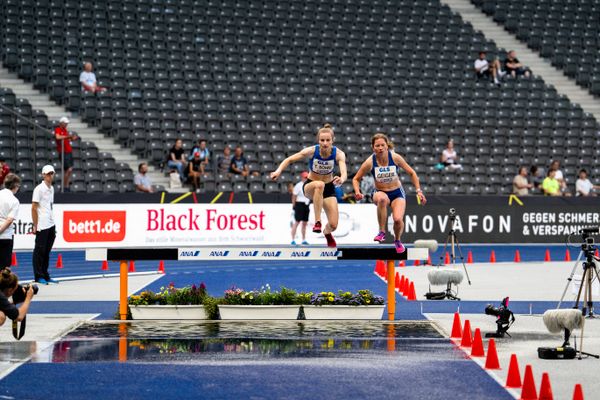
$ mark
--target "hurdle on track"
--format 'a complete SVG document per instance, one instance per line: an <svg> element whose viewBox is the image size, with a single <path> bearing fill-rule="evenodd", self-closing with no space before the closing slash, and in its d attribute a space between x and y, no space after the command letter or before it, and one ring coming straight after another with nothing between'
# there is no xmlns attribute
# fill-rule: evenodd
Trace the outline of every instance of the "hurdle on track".
<svg viewBox="0 0 600 400"><path fill-rule="evenodd" d="M86 261L107 261L120 262L120 299L119 312L121 320L125 320L127 316L128 280L128 261L166 260L189 261L206 261L210 260L227 261L298 261L315 260L326 261L349 260L385 260L387 265L387 281L388 285L387 296L388 320L394 320L395 312L395 260L426 260L428 256L428 248L408 248L404 253L397 253L394 247L375 246L357 247L345 246L336 248L320 247L313 246L309 247L237 246L219 246L215 247L146 248L96 248L86 249Z"/></svg>

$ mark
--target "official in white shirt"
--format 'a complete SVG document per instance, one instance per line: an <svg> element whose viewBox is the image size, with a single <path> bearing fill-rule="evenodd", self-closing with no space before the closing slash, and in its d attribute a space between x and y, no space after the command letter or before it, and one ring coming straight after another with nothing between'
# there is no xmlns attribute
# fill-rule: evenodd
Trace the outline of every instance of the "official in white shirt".
<svg viewBox="0 0 600 400"><path fill-rule="evenodd" d="M5 188L0 191L0 269L11 266L13 246L14 242L14 229L13 222L17 219L19 208L19 201L15 196L20 187L21 179L13 173L10 173L6 176L4 184Z"/></svg>
<svg viewBox="0 0 600 400"><path fill-rule="evenodd" d="M35 235L35 245L33 253L33 266L35 281L41 284L58 283L58 281L51 279L48 271L49 265L49 257L55 240L56 234L55 223L53 217L53 211L54 193L53 182L55 171L52 165L45 165L42 170L42 175L43 181L34 189L32 199L32 210L33 232Z"/></svg>
<svg viewBox="0 0 600 400"><path fill-rule="evenodd" d="M307 223L309 218L310 210L309 206L310 200L304 195L303 186L308 177L308 171L301 172L301 181L294 186L292 193L292 202L294 213L294 222L291 231L292 240L291 245L297 245L295 239L298 225L301 225L302 245L308 245L306 238L306 231Z"/></svg>

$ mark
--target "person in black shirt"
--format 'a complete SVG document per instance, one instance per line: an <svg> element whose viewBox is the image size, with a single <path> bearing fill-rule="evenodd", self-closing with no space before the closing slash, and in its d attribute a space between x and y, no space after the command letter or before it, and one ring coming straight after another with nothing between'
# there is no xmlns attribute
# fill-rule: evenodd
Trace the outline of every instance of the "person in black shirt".
<svg viewBox="0 0 600 400"><path fill-rule="evenodd" d="M504 63L504 70L514 78L518 76L525 76L527 79L531 74L531 70L527 67L523 66L516 57L516 54L514 50L512 50L507 53L507 57Z"/></svg>
<svg viewBox="0 0 600 400"><path fill-rule="evenodd" d="M185 159L182 140L178 138L175 142L174 146L170 149L168 158L167 163L168 167L172 168L177 170L180 176L181 181L184 182L184 171L186 167L186 161Z"/></svg>
<svg viewBox="0 0 600 400"><path fill-rule="evenodd" d="M24 290L26 289L18 285L18 277L8 268L3 268L0 272L0 325L3 325L7 317L12 320L21 321L25 318L33 296L34 294L33 287L30 285L28 289L25 293L25 299L20 308L18 308L8 300L17 290Z"/></svg>
<svg viewBox="0 0 600 400"><path fill-rule="evenodd" d="M193 185L193 189L198 193L200 186L200 179L203 172L204 166L204 160L202 160L200 156L200 152L195 152L192 159L188 165L188 175L191 180Z"/></svg>
<svg viewBox="0 0 600 400"><path fill-rule="evenodd" d="M230 173L236 174L244 176L249 176L249 169L248 164L246 159L243 155L243 149L239 146L235 148L233 159L232 157L230 167Z"/></svg>

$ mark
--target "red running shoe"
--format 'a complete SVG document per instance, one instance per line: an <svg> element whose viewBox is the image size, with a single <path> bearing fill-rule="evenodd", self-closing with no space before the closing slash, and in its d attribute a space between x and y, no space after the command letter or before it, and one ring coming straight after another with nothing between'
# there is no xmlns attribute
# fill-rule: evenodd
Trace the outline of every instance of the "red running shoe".
<svg viewBox="0 0 600 400"><path fill-rule="evenodd" d="M320 221L316 221L313 227L312 231L315 233L321 233L322 229L322 226Z"/></svg>
<svg viewBox="0 0 600 400"><path fill-rule="evenodd" d="M331 233L330 234L326 234L324 235L327 241L327 246L330 247L334 248L338 246L337 245L336 242Z"/></svg>

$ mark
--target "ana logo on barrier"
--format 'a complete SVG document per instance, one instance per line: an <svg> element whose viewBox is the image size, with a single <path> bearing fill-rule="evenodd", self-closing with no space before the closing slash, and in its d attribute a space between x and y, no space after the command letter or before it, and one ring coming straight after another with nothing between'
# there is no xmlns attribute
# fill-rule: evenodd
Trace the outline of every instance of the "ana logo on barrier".
<svg viewBox="0 0 600 400"><path fill-rule="evenodd" d="M226 257L228 256L230 252L228 251L211 251L209 255L211 257Z"/></svg>
<svg viewBox="0 0 600 400"><path fill-rule="evenodd" d="M309 257L311 252L309 251L292 251L291 253L291 257Z"/></svg>
<svg viewBox="0 0 600 400"><path fill-rule="evenodd" d="M64 211L63 216L63 237L66 242L116 242L124 240L126 232L126 211Z"/></svg>
<svg viewBox="0 0 600 400"><path fill-rule="evenodd" d="M280 256L282 252L280 251L265 251L262 253L262 257L280 257Z"/></svg>
<svg viewBox="0 0 600 400"><path fill-rule="evenodd" d="M197 251L191 251L187 250L189 251L181 251L179 255L181 257L196 257L200 255L200 251L196 250Z"/></svg>
<svg viewBox="0 0 600 400"><path fill-rule="evenodd" d="M338 250L336 251L322 251L320 255L322 257L339 257L340 255L340 251Z"/></svg>
<svg viewBox="0 0 600 400"><path fill-rule="evenodd" d="M240 251L239 253L239 257L254 257L258 256L259 252L260 251Z"/></svg>

